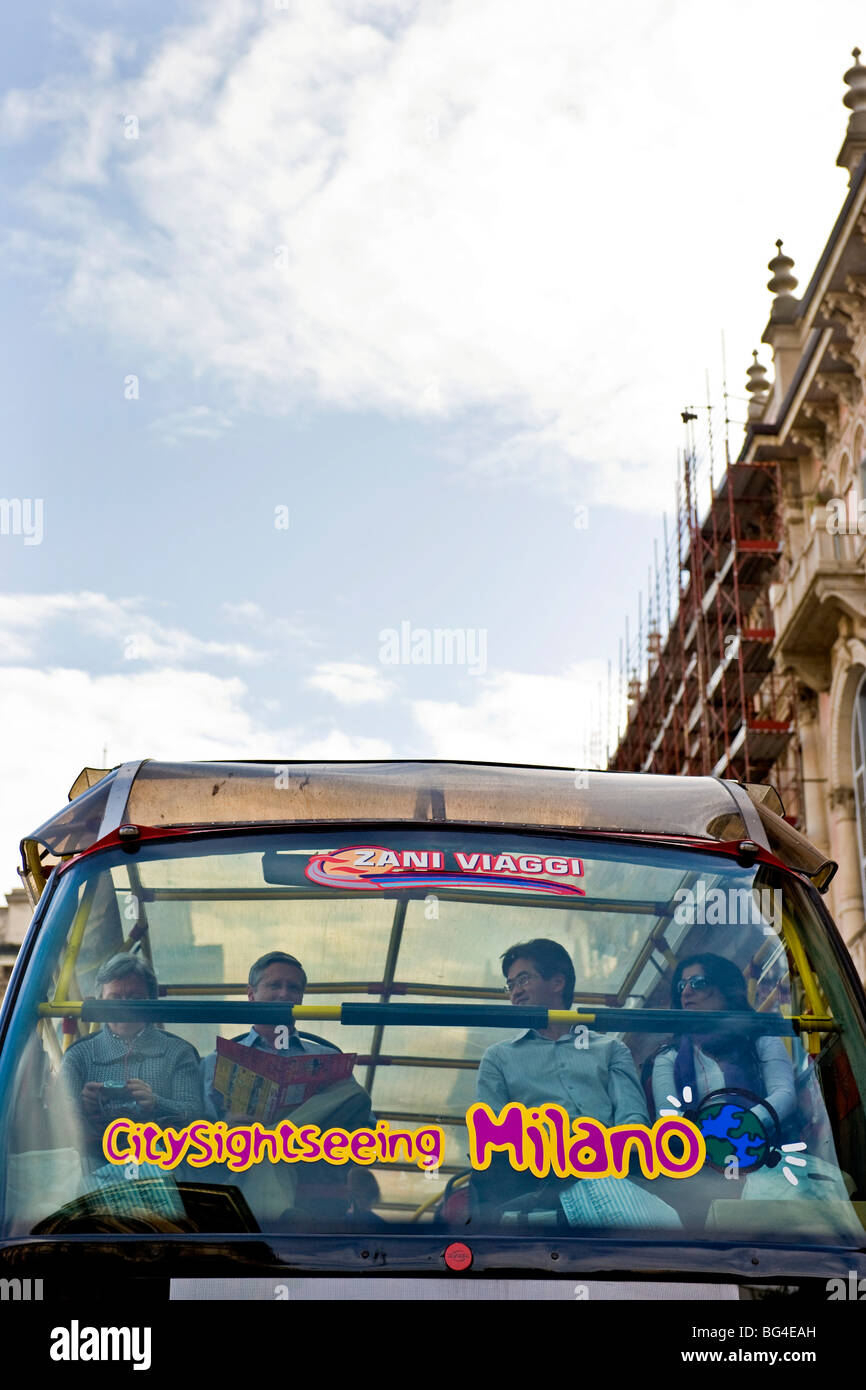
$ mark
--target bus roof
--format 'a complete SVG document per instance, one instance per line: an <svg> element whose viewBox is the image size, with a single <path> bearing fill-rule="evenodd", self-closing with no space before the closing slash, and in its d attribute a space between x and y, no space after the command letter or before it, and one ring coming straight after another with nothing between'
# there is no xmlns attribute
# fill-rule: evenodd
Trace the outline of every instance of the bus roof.
<svg viewBox="0 0 866 1390"><path fill-rule="evenodd" d="M602 831L731 842L750 838L790 867L808 874L823 891L837 866L783 819L781 803L772 789L715 778L603 772L551 767L447 761L240 761L173 763L143 759L108 770L84 768L70 790L70 804L22 840L23 878L41 892L39 861L48 855L66 857L87 850L124 824L156 828L216 828L242 825L343 824L362 822L481 825L566 831Z"/></svg>

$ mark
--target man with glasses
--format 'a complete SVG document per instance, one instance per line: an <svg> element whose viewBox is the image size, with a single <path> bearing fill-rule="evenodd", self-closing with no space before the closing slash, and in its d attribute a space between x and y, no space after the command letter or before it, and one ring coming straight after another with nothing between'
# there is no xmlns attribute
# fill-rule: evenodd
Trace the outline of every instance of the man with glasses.
<svg viewBox="0 0 866 1390"><path fill-rule="evenodd" d="M624 1043L608 1034L594 1033L581 1026L559 1021L541 1029L527 1028L515 1038L490 1045L481 1059L477 1079L477 1100L487 1103L496 1114L511 1100L531 1107L544 1104L560 1104L572 1119L582 1116L593 1118L607 1126L648 1122L647 1105L631 1053ZM501 958L505 987L513 1005L561 1010L573 1008L575 973L572 961L562 944L543 938L512 946Z"/></svg>
<svg viewBox="0 0 866 1390"><path fill-rule="evenodd" d="M249 971L247 996L250 1001L300 1005L308 982L300 961L285 952L271 951L255 961ZM338 1048L326 1043L299 1036L292 1022L282 1025L256 1024L247 1033L233 1040L241 1045L283 1056L297 1056L317 1053L338 1052ZM202 1062L205 1096L215 1118L225 1118L224 1098L213 1087L217 1053L212 1051ZM287 1095L287 1105L302 1099L304 1089L303 1085L296 1087L297 1097L290 1091ZM243 1123L247 1117L231 1117L227 1119Z"/></svg>

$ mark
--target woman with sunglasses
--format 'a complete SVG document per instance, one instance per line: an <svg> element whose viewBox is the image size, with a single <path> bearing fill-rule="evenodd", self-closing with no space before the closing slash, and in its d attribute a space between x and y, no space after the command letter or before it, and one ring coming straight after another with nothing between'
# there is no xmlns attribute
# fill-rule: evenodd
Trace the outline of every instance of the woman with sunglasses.
<svg viewBox="0 0 866 1390"><path fill-rule="evenodd" d="M763 1035L747 1036L723 1032L684 1034L679 1041L659 1052L652 1069L652 1090L656 1112L670 1108L673 1096L688 1110L695 1110L709 1093L728 1087L751 1092L767 1102L783 1127L795 1113L797 1102L792 1066L782 1038ZM685 958L677 964L672 983L671 1009L692 1012L721 1011L752 1012L743 975L734 963L713 953L700 953ZM772 1113L755 1104L752 1108L765 1124ZM687 1087L692 1099L686 1100Z"/></svg>

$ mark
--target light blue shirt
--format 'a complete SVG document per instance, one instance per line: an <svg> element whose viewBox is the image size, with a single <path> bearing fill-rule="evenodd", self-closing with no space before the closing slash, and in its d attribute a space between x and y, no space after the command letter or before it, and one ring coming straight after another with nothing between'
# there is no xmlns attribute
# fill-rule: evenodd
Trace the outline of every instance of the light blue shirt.
<svg viewBox="0 0 866 1390"><path fill-rule="evenodd" d="M491 1045L482 1056L477 1076L477 1097L497 1113L511 1100L531 1107L543 1104L560 1104L572 1119L585 1115L607 1125L649 1122L645 1095L630 1051L625 1044L610 1035L574 1029L556 1039L544 1038L534 1030L527 1030L514 1039Z"/></svg>
<svg viewBox="0 0 866 1390"><path fill-rule="evenodd" d="M300 1038L294 1030L289 1036L288 1047L276 1049L253 1028L244 1036L233 1040L240 1045L265 1051L280 1056L337 1052L337 1048ZM213 1084L217 1055L215 1050L201 1061L203 1089L210 1119L219 1119L225 1114L223 1096L213 1089ZM303 1100L304 1085L288 1089L285 1103L290 1106Z"/></svg>

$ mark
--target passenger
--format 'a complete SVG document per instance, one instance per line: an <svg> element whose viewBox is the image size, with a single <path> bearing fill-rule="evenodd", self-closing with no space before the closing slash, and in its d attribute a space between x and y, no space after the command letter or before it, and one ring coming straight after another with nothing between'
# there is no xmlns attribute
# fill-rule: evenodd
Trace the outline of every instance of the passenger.
<svg viewBox="0 0 866 1390"><path fill-rule="evenodd" d="M353 1165L349 1170L347 1182L351 1201L347 1214L349 1219L366 1227L386 1227L389 1223L372 1209L381 1199L379 1185L374 1173L367 1167Z"/></svg>
<svg viewBox="0 0 866 1390"><path fill-rule="evenodd" d="M497 1113L511 1100L529 1107L547 1104L560 1104L572 1120L586 1115L607 1126L648 1122L646 1101L630 1050L616 1038L564 1022L538 1029L528 1028L515 1038L493 1044L482 1056L477 1077L477 1098ZM482 1220L498 1221L507 1208L561 1210L570 1224L587 1224L588 1218L573 1211L581 1184L553 1177L539 1179L511 1168L506 1153L494 1154L488 1169L473 1174L472 1187ZM571 958L561 944L543 938L513 946L501 957L506 989L514 1005L559 1010L572 1008L576 976ZM615 1226L635 1224L622 1203L628 1180L615 1180L604 1225ZM664 1203L652 1201L656 1224L678 1224L678 1219Z"/></svg>
<svg viewBox="0 0 866 1390"><path fill-rule="evenodd" d="M280 951L271 951L256 960L249 971L247 997L251 1001L301 1005L308 980L303 968L295 957ZM339 1048L324 1041L300 1037L289 1017L286 1025L258 1024L233 1040L241 1045L282 1056L295 1056L339 1052ZM202 1076L207 1103L216 1118L225 1117L225 1104L222 1096L213 1086L217 1055L215 1050L202 1060ZM288 1036L284 1045L278 1048L275 1043L277 1027L288 1027ZM229 1115L228 1119L243 1123L249 1117ZM302 1099L304 1087L297 1088L297 1100ZM287 1096L287 1103L292 1104L294 1087Z"/></svg>
<svg viewBox="0 0 866 1390"><path fill-rule="evenodd" d="M767 1102L774 1110L782 1127L793 1117L797 1102L792 1066L782 1038L767 1035L751 1036L721 1032L706 1034L685 1034L679 1042L660 1051L653 1064L652 1079L653 1100L657 1111L671 1106L670 1096L682 1101L687 1087L693 1097L686 1105L694 1110L711 1091L729 1088L749 1091ZM734 963L711 952L688 956L677 964L672 983L671 1008L676 1010L753 1012L743 975ZM757 1104L751 1107L765 1125L771 1118L767 1110Z"/></svg>
<svg viewBox="0 0 866 1390"><path fill-rule="evenodd" d="M258 1164L232 1178L246 1198L262 1230L273 1224L290 1228L309 1220L344 1220L351 1200L345 1169L324 1163L293 1165ZM350 1076L302 1100L305 1086L292 1087L286 1093L285 1108L293 1124L352 1130L373 1123L368 1093ZM298 959L281 951L270 951L255 961L249 971L247 997L252 1002L274 1002L300 1006L307 983L306 973ZM340 1049L324 1040L299 1036L289 1015L285 1024L257 1024L234 1041L244 1046L283 1057L300 1057L313 1054L339 1053ZM249 1116L241 1113L225 1114L224 1097L213 1088L217 1055L214 1051L202 1061L205 1096L213 1117L224 1118L229 1126L249 1124ZM288 1028L288 1036L277 1045L277 1028ZM282 1112L274 1117L273 1124L285 1117Z"/></svg>
<svg viewBox="0 0 866 1390"><path fill-rule="evenodd" d="M487 1103L496 1114L511 1100L528 1105L561 1104L572 1119L582 1116L592 1117L606 1126L648 1122L646 1101L631 1053L624 1043L613 1037L563 1022L538 1030L529 1027L515 1038L490 1045L481 1059L477 1079L477 1100ZM571 958L561 944L544 938L513 946L502 956L502 968L511 1002L516 1006L570 1009L573 1005L575 973Z"/></svg>
<svg viewBox="0 0 866 1390"><path fill-rule="evenodd" d="M83 1115L90 1146L101 1154L101 1138L109 1120L120 1117L151 1120L161 1126L181 1127L204 1114L199 1054L188 1042L151 1024L129 1021L109 1021L101 1031L77 1041L65 1053L59 1075L61 1089ZM105 1000L155 999L158 995L157 978L148 964L139 957L118 953L100 967L95 980L96 997Z"/></svg>

